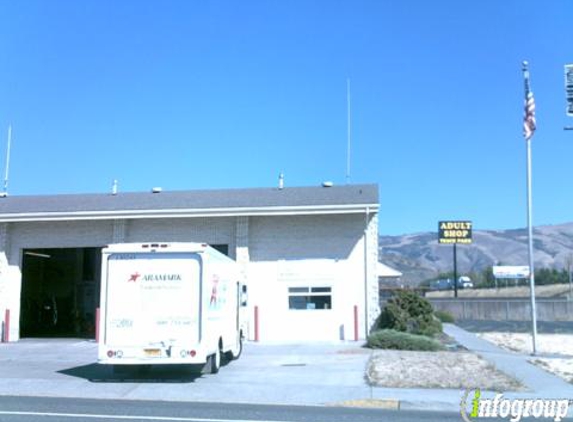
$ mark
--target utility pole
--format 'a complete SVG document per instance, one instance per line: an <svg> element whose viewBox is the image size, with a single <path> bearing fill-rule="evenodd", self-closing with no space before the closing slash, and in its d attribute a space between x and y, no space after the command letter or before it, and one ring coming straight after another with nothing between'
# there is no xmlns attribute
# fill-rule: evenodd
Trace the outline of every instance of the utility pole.
<svg viewBox="0 0 573 422"><path fill-rule="evenodd" d="M454 297L458 299L458 286L457 265L457 243L453 243L453 267L454 287Z"/></svg>
<svg viewBox="0 0 573 422"><path fill-rule="evenodd" d="M573 276L572 272L573 262L573 254L570 253L567 257L566 260L567 270L568 274L569 288L569 293L568 298L570 301L573 300Z"/></svg>

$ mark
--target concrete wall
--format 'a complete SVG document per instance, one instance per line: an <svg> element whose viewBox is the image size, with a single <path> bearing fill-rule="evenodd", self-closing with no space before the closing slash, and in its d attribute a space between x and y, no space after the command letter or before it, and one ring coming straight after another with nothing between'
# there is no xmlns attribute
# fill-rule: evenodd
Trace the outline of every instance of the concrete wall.
<svg viewBox="0 0 573 422"><path fill-rule="evenodd" d="M317 340L354 339L355 307L358 311L358 334L361 339L365 338L370 327L379 313L377 281L375 270L377 259L377 226L377 216L353 215L322 215L317 216L267 217L254 217L250 219L249 270L249 280L251 292L251 304L258 307L260 338L271 341L280 341L300 339ZM288 305L289 287L332 287L332 308L327 310L291 310ZM375 295L366 302L366 294Z"/></svg>
<svg viewBox="0 0 573 422"><path fill-rule="evenodd" d="M100 247L104 246L112 241L113 225L111 221L73 221L10 223L7 230L7 240L9 244L8 255L8 259L11 265L16 265L21 266L23 249L36 248L61 248Z"/></svg>
<svg viewBox="0 0 573 422"><path fill-rule="evenodd" d="M235 259L235 232L236 218L232 217L226 217L222 218L169 219L159 219L151 220L147 219L126 221L125 234L124 242L148 242L152 240L160 241L181 242L196 242L214 244L224 244L229 245L229 255Z"/></svg>
<svg viewBox="0 0 573 422"><path fill-rule="evenodd" d="M454 315L457 320L486 320L509 321L531 321L531 304L529 300L466 300L462 299L440 300L435 300L429 299L435 309L447 311ZM573 302L565 300L538 300L536 302L537 319L540 321L573 321Z"/></svg>
<svg viewBox="0 0 573 422"><path fill-rule="evenodd" d="M4 292L10 291L10 297L0 298L0 321L9 302L11 307L20 306L21 270L23 249L101 247L111 243L156 241L203 242L211 244L225 244L229 246L229 255L239 263L243 276L249 283L249 338L254 339L254 306L260 310L260 341L302 340L330 340L354 338L354 306L358 309L359 338L364 338L379 312L377 279L376 275L378 222L377 214L359 214L256 217L189 218L153 219L130 219L82 221L0 223L0 252L5 251L12 276L9 284L0 282ZM294 286L328 286L332 288L332 310L288 310L288 288ZM18 310L12 310L11 339L16 340L18 336Z"/></svg>

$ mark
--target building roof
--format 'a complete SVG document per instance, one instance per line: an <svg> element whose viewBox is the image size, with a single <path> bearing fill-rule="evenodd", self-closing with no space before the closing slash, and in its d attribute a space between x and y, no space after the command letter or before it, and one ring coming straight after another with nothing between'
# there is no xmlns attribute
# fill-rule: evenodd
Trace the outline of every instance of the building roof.
<svg viewBox="0 0 573 422"><path fill-rule="evenodd" d="M380 262L378 262L377 265L377 273L378 277L392 277L390 278L402 277L403 274L399 271L394 269L387 265Z"/></svg>
<svg viewBox="0 0 573 422"><path fill-rule="evenodd" d="M143 218L253 215L279 215L377 212L379 204L377 184L322 187L307 187L235 189L151 192L131 192L112 194L75 194L28 196L8 196L0 198L0 222L17 221L40 221L82 219Z"/></svg>

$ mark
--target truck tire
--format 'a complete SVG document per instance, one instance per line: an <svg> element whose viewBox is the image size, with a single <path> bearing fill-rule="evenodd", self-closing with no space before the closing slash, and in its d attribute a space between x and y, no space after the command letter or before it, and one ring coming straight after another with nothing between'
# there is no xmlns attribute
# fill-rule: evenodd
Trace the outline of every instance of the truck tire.
<svg viewBox="0 0 573 422"><path fill-rule="evenodd" d="M218 373L221 366L221 352L219 349L217 352L209 356L209 361L208 365L209 369L209 373L214 374Z"/></svg>
<svg viewBox="0 0 573 422"><path fill-rule="evenodd" d="M236 360L241 356L243 349L243 335L241 334L239 339L239 343L237 352L234 354L233 359Z"/></svg>
<svg viewBox="0 0 573 422"><path fill-rule="evenodd" d="M231 350L226 353L226 357L228 361L240 359L239 358L241 355L243 347L243 339L242 332L240 336L239 334L239 339L236 348L235 348Z"/></svg>

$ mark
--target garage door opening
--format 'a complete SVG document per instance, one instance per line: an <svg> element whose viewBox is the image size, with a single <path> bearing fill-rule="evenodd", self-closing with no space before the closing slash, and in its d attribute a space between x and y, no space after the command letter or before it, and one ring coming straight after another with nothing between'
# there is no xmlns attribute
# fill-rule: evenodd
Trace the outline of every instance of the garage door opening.
<svg viewBox="0 0 573 422"><path fill-rule="evenodd" d="M101 248L51 248L49 249L27 249L23 251L20 332L21 337L74 337L95 338L95 317L96 309L99 305L99 288L101 257Z"/></svg>

